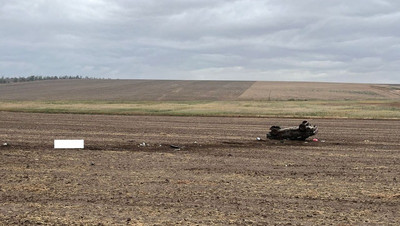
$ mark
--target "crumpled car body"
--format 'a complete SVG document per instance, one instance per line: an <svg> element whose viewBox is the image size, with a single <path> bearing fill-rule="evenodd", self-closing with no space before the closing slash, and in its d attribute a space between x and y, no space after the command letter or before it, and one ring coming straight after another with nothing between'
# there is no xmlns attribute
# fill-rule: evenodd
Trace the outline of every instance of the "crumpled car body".
<svg viewBox="0 0 400 226"><path fill-rule="evenodd" d="M312 125L308 122L307 121L303 121L299 126L292 127L282 128L279 126L271 126L270 131L267 135L268 140L269 139L282 140L288 139L286 140L305 140L309 137L314 135L318 133L318 128L316 125Z"/></svg>

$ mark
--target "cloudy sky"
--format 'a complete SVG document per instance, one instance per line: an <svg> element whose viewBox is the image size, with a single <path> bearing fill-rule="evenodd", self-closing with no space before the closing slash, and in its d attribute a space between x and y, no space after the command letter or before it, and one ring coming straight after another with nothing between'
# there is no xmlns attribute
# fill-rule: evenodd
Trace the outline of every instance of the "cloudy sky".
<svg viewBox="0 0 400 226"><path fill-rule="evenodd" d="M115 78L252 80L363 82L380 83L400 83L400 1L395 0L211 0L7 0L0 0L0 76L59 75L76 75Z"/></svg>

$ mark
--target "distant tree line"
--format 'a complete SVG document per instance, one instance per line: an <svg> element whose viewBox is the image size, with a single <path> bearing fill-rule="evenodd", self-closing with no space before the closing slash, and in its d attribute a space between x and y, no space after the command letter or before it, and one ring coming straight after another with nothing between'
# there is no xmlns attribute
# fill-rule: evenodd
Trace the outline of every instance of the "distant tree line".
<svg viewBox="0 0 400 226"><path fill-rule="evenodd" d="M31 81L50 80L56 80L75 79L97 79L99 78L90 77L86 76L84 77L78 75L76 76L41 76L31 75L33 76L23 77L3 77L5 76L0 77L0 83L8 83L27 82Z"/></svg>

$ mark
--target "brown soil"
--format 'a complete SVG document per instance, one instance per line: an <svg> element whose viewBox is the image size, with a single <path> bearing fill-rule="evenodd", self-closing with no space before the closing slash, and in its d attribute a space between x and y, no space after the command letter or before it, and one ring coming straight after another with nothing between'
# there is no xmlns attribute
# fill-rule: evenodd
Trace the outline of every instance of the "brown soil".
<svg viewBox="0 0 400 226"><path fill-rule="evenodd" d="M318 119L311 121L319 126L318 142L256 140L256 136L265 139L265 134L271 125L292 126L300 123L300 119L224 118L73 115L32 114L0 112L0 142L8 144L0 146L0 224L131 224L204 224L293 224L298 225L345 224L374 224L397 225L400 221L399 149L400 121L354 120L328 120ZM82 150L53 150L53 139L85 139L86 148ZM174 144L181 149L171 148Z"/></svg>
<svg viewBox="0 0 400 226"><path fill-rule="evenodd" d="M130 101L188 101L207 100L211 101L220 100L320 100L358 100L381 99L400 100L400 94L396 88L392 85L355 84L308 82L258 82L236 81L189 81L157 80L56 80L52 81L44 81L26 82L6 84L0 84L0 100L73 100Z"/></svg>
<svg viewBox="0 0 400 226"><path fill-rule="evenodd" d="M100 100L143 101L162 101L167 100L180 101L184 100L188 101L203 100L235 100L255 82L216 81L193 81L153 80L56 80L54 81L44 81L26 82L6 84L0 84L0 100Z"/></svg>
<svg viewBox="0 0 400 226"><path fill-rule="evenodd" d="M400 99L400 93L393 90L391 85L354 84L350 83L325 83L317 82L313 83L309 82L255 82L252 86L243 93L239 98L245 100L359 100L382 99L389 99L396 100Z"/></svg>

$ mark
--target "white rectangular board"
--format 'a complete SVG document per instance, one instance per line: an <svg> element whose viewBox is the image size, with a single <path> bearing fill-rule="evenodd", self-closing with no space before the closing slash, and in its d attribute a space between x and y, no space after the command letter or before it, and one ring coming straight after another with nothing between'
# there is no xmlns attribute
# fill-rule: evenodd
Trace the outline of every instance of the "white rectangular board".
<svg viewBox="0 0 400 226"><path fill-rule="evenodd" d="M83 149L84 147L84 140L54 140L54 149Z"/></svg>

